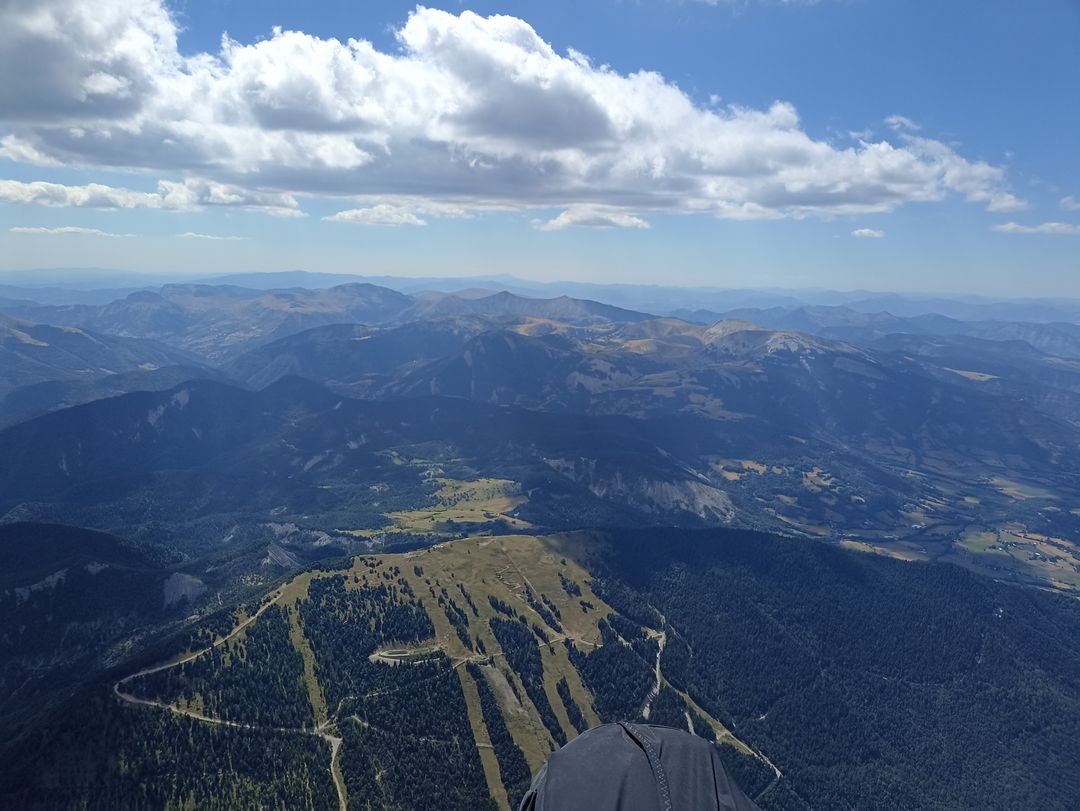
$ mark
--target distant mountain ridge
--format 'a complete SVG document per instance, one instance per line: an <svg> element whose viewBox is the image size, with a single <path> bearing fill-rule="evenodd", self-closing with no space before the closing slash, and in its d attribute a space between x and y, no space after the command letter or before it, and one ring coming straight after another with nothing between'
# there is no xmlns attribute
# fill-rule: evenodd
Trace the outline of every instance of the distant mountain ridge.
<svg viewBox="0 0 1080 811"><path fill-rule="evenodd" d="M152 341L91 332L75 327L57 327L49 324L35 323L0 315L0 366L3 370L0 380L0 396L19 387L52 380L86 380L111 374L193 363L194 357L190 354Z"/></svg>
<svg viewBox="0 0 1080 811"><path fill-rule="evenodd" d="M76 327L41 324L0 315L0 427L58 408L140 388L168 387L184 379L215 374L189 352L151 340L98 333Z"/></svg>
<svg viewBox="0 0 1080 811"><path fill-rule="evenodd" d="M97 460L105 471L124 457L125 443L81 434L79 424L57 431L72 440L38 472L29 433L9 447L31 463L31 475L61 476L54 491L26 490L7 504L8 519L54 520L69 491L85 524L115 530L126 515L147 535L155 531L137 507L153 502L198 545L230 533L220 525L238 515L253 538L278 516L336 549L353 543L331 532L343 526L374 533L382 523L430 529L428 519L394 518L439 498L460 498L460 483L493 480L499 506L476 524L524 521L551 529L566 528L575 512L600 522L634 514L635 520L731 523L856 543L908 543L905 554L956 556L997 572L996 554L1012 542L1032 551L1009 557L1008 576L1045 578L1064 587L1080 586L1080 556L1067 541L1077 524L1075 448L1080 442L1080 359L1070 356L1077 327L1071 324L966 322L939 315L904 317L822 306L717 313L701 311L698 324L575 298L538 299L474 289L458 295L427 291L408 295L360 282L325 288L264 290L187 283L140 291L107 306L31 307L61 319L91 320L195 348L213 360L24 386L0 403L0 424L21 428L40 413L133 391L159 392L164 399L112 430L138 441L127 451L178 459L175 469L140 468L132 456L125 467L150 477L119 502L113 498L134 480L108 476L96 485L66 481L78 448L109 447ZM174 413L169 398L200 377L192 392L219 384L220 425L212 415L176 419L176 436L146 415ZM362 422L397 410L416 421L384 422L374 435L338 424L343 415ZM277 544L267 557L292 566L314 550ZM121 399L78 419L107 424L129 400ZM347 444L375 437L379 451L357 454ZM1017 541L990 543L984 525Z"/></svg>
<svg viewBox="0 0 1080 811"><path fill-rule="evenodd" d="M1080 358L1080 324L1068 322L965 321L938 314L927 314L907 317L894 315L887 311L864 312L843 306L802 306L797 308L743 309L720 312L708 310L681 311L680 316L695 323L706 324L729 318L744 319L772 328L789 329L830 338L866 344L889 335L899 333L930 336L964 336L996 341L1009 340L1023 341L1044 352L1071 358Z"/></svg>
<svg viewBox="0 0 1080 811"><path fill-rule="evenodd" d="M0 474L0 512L8 520L56 520L62 515L105 529L133 524L149 529L145 504L154 504L153 520L187 527L195 539L235 514L249 521L287 521L322 532L352 527L370 534L391 517L429 504L432 481L511 481L524 498L511 518L555 530L622 521L738 524L824 537L923 538L925 544L953 543L958 522L1022 521L1056 537L1068 531L1073 514L1052 507L1080 499L1080 470L1071 449L1080 444L1080 427L1028 407L1011 392L988 393L982 380L911 360L901 353L876 353L821 339L729 321L707 328L676 322L641 322L595 331L528 334L513 329L487 330L467 319L369 331L347 326L317 328L238 359L232 373L300 370L321 382L284 375L258 392L207 380L190 381L164 392L139 392L63 410L0 431L0 454L11 462ZM480 524L509 519L491 510ZM424 360L440 344L449 354Z"/></svg>
<svg viewBox="0 0 1080 811"><path fill-rule="evenodd" d="M477 316L498 318L531 316L582 325L616 321L643 320L651 316L595 302L565 298L531 299L504 292L478 298L465 298L449 295L414 297L367 283L350 283L312 290L299 288L264 291L226 285L170 284L155 290L142 290L103 305L54 305L0 304L0 309L14 316L64 326L74 326L122 336L154 339L196 354L207 360L219 362L250 348L318 326L345 323L376 325L399 324L420 319Z"/></svg>

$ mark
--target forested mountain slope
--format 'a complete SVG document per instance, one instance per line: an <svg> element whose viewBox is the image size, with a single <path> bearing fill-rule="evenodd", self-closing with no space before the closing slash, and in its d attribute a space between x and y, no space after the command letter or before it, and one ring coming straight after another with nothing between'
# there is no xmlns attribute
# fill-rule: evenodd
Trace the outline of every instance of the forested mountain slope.
<svg viewBox="0 0 1080 811"><path fill-rule="evenodd" d="M298 577L235 615L234 630L192 636L186 657L119 671L3 755L1 797L21 807L135 807L188 801L207 808L250 803L315 808L509 807L552 748L601 721L637 718L687 728L716 741L735 776L764 809L853 808L1072 808L1080 799L1075 769L1080 728L1080 610L1072 599L999 585L953 567L906 563L802 542L732 531L648 531L546 537L486 535L411 553L368 556Z"/></svg>
<svg viewBox="0 0 1080 811"><path fill-rule="evenodd" d="M195 365L195 358L188 353L151 341L90 332L74 327L59 327L0 316L0 399L19 388L52 381L92 381L113 374L181 365Z"/></svg>
<svg viewBox="0 0 1080 811"><path fill-rule="evenodd" d="M0 746L40 720L43 711L68 697L92 674L127 657L142 635L181 619L191 603L184 595L197 596L182 576L175 576L152 561L147 554L107 534L57 525L15 523L0 526L0 686Z"/></svg>

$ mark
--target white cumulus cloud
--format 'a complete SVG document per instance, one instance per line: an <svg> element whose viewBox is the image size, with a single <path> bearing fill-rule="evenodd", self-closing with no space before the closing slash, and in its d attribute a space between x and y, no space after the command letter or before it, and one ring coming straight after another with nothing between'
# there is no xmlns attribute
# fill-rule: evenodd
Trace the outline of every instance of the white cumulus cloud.
<svg viewBox="0 0 1080 811"><path fill-rule="evenodd" d="M265 39L248 44L225 38L217 53L179 54L176 24L160 0L4 0L0 13L0 154L16 161L154 172L186 181L162 181L154 201L115 193L113 207L245 206L277 214L299 213L298 194L375 200L365 213L334 218L357 222L421 222L422 205L439 217L499 208L621 211L632 219L657 211L694 212L738 220L889 212L905 204L961 197L995 211L1015 211L1026 205L1009 192L1005 169L961 155L954 147L917 133L912 123L893 116L893 139L834 143L806 132L793 105L780 101L765 109L698 104L656 71L621 73L572 50L560 54L524 20L504 15L483 16L418 7L396 32L397 47L383 51L364 39L329 39L277 28ZM99 191L67 195L53 191L31 195L25 202L74 205ZM416 203L389 212L390 198L405 195Z"/></svg>
<svg viewBox="0 0 1080 811"><path fill-rule="evenodd" d="M1076 211L1080 210L1080 201L1077 201L1072 195L1061 198L1060 205L1062 209L1070 211Z"/></svg>
<svg viewBox="0 0 1080 811"><path fill-rule="evenodd" d="M851 236L858 238L864 238L879 239L885 237L885 232L881 230L866 228L860 228L852 231Z"/></svg>
<svg viewBox="0 0 1080 811"><path fill-rule="evenodd" d="M24 182L12 180L0 180L0 201L18 203L30 203L53 207L131 208L163 208L164 198L158 194L141 192L94 183L80 186L73 186L39 181L33 182Z"/></svg>
<svg viewBox="0 0 1080 811"><path fill-rule="evenodd" d="M370 225L394 226L407 225L423 226L427 223L407 208L388 204L378 204L370 207L345 210L323 218L328 221Z"/></svg>
<svg viewBox="0 0 1080 811"><path fill-rule="evenodd" d="M549 221L534 220L532 224L540 230L553 231L576 226L602 228L624 228L645 229L649 228L648 222L641 218L619 210L592 205L576 205L568 208Z"/></svg>
<svg viewBox="0 0 1080 811"><path fill-rule="evenodd" d="M278 192L267 192L198 179L188 179L182 182L159 181L156 192L144 192L94 183L83 185L67 185L42 181L26 182L11 180L0 180L0 201L58 207L87 207L105 209L123 209L146 208L178 210L194 210L207 206L241 206L280 216L302 216L297 200L292 194Z"/></svg>

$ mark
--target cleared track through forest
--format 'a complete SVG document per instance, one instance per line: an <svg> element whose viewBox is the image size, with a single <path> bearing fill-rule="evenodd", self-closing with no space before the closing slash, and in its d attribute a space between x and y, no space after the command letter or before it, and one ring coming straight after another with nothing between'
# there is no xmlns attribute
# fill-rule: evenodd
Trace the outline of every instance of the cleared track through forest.
<svg viewBox="0 0 1080 811"><path fill-rule="evenodd" d="M275 592L256 612L235 626L229 633L203 648L166 663L142 669L119 680L113 686L113 692L121 701L132 705L157 708L201 722L219 726L250 731L300 734L317 737L327 742L330 748L330 772L338 798L339 811L347 811L347 795L338 760L342 739L328 731L334 723L332 718L313 728L260 726L208 716L190 709L181 708L159 700L141 698L125 690L124 686L141 677L181 666L198 658L227 643L255 621L282 597L281 590Z"/></svg>

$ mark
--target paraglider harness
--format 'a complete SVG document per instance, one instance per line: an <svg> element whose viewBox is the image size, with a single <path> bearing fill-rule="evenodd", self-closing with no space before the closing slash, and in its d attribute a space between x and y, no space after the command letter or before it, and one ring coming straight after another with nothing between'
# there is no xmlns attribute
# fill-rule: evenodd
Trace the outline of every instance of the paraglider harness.
<svg viewBox="0 0 1080 811"><path fill-rule="evenodd" d="M714 745L687 732L666 727L621 722L603 725L587 731L553 754L537 774L517 811L760 811L727 774ZM646 762L651 774L651 781L644 770Z"/></svg>

